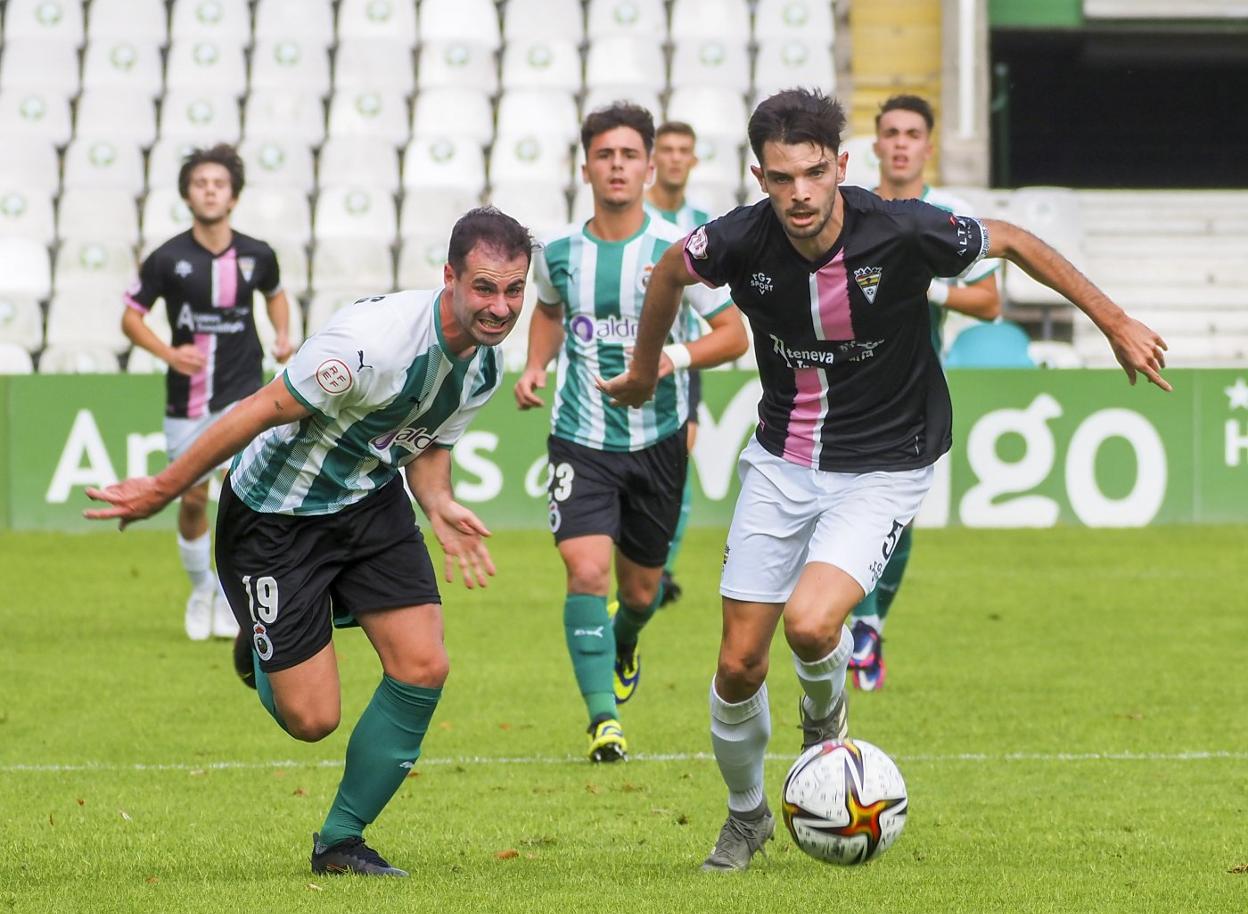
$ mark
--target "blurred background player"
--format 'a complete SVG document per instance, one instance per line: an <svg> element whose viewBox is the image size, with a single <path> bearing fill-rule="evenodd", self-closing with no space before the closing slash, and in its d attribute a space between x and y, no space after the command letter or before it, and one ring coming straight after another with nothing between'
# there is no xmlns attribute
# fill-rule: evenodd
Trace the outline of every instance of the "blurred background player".
<svg viewBox="0 0 1248 914"><path fill-rule="evenodd" d="M874 192L885 200L918 199L954 214L975 215L969 204L947 191L929 186L923 178L926 165L933 152L932 136L934 113L926 99L912 95L897 95L883 102L876 117L876 139L873 148L879 162L879 183ZM854 649L849 665L851 683L869 692L883 687L886 671L882 650L884 624L902 581L911 551L913 525L907 525L875 589L855 608L853 625ZM992 321L1000 315L1001 302L997 279L999 261L985 258L972 266L964 276L955 279L933 278L928 293L933 345L938 353L945 352L943 333L949 309L979 320Z"/></svg>
<svg viewBox="0 0 1248 914"><path fill-rule="evenodd" d="M638 636L663 598L661 577L679 517L687 467L688 367L709 367L738 357L748 348L744 326L726 291L696 290L683 301L709 322L710 332L696 341L686 338L687 320L680 320L664 348L660 380L654 400L635 413L614 409L596 387L596 379L622 373L633 341L650 272L661 254L687 233L645 212L644 189L651 172L655 132L651 113L637 105L619 102L588 115L581 134L586 160L581 177L592 188L594 215L585 225L572 225L547 239L534 258L533 277L539 302L530 324L527 365L514 390L520 410L543 405L535 390L546 387L548 363L558 355L558 380L548 442L550 526L568 574L563 618L568 649L589 717L589 758L596 763L626 759L627 747L616 706L632 697L640 676ZM619 608L612 619L607 610L613 555Z"/></svg>
<svg viewBox="0 0 1248 914"><path fill-rule="evenodd" d="M282 290L277 259L270 245L232 230L229 219L244 185L244 163L232 145L220 144L208 149L195 149L183 160L178 179L179 191L191 212L193 227L158 246L141 265L138 277L124 295L123 332L132 342L167 363L164 431L171 462L226 410L261 387L263 354L252 311L253 292L259 290L266 300L269 317L277 334L272 355L281 363L290 357L288 300ZM193 587L185 609L185 631L191 640L233 636L239 631L212 569L207 514L209 479L206 475L181 496L177 520L179 556ZM164 299L172 335L167 345L143 320L159 298Z"/></svg>

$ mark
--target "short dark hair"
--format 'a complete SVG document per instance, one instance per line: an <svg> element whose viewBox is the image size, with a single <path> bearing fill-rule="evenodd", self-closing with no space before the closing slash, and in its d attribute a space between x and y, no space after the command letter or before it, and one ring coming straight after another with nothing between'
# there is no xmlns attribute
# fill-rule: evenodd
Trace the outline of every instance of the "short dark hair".
<svg viewBox="0 0 1248 914"><path fill-rule="evenodd" d="M933 109L928 101L920 96L909 94L900 94L890 97L881 104L879 110L875 117L875 125L878 130L882 116L890 111L899 110L909 111L918 114L924 119L929 133L933 130L935 121Z"/></svg>
<svg viewBox="0 0 1248 914"><path fill-rule="evenodd" d="M673 135L686 136L696 143L697 138L694 128L688 123L681 121L666 121L657 127L655 131L655 139L656 141L666 135Z"/></svg>
<svg viewBox="0 0 1248 914"><path fill-rule="evenodd" d="M751 116L747 128L750 145L760 165L763 159L762 150L767 141L775 141L787 144L813 143L838 152L846 121L845 111L836 99L825 95L817 89L796 88L781 91L767 98L758 105Z"/></svg>
<svg viewBox="0 0 1248 914"><path fill-rule="evenodd" d="M233 196L237 199L243 190L245 180L245 169L243 161L233 145L221 143L208 148L195 148L184 158L178 177L178 189L183 200L188 197L192 173L200 165L210 163L222 165L229 172Z"/></svg>
<svg viewBox="0 0 1248 914"><path fill-rule="evenodd" d="M481 245L510 260L522 254L531 262L534 240L528 229L512 217L492 206L470 209L455 224L451 232L448 248L448 262L456 276L461 275L466 264L466 259L476 246Z"/></svg>
<svg viewBox="0 0 1248 914"><path fill-rule="evenodd" d="M652 114L645 108L631 102L621 100L593 111L585 118L581 132L582 148L587 155L592 141L596 136L618 127L630 127L640 134L647 154L652 152L655 139L655 128Z"/></svg>

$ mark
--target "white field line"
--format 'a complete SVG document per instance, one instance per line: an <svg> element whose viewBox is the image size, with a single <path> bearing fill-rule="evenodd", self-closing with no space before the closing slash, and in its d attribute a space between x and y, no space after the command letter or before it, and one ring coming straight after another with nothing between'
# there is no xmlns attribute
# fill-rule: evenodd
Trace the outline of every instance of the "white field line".
<svg viewBox="0 0 1248 914"><path fill-rule="evenodd" d="M1217 760L1248 761L1248 751L1209 750L1165 753L1113 752L1070 753L1034 753L1022 752L998 754L977 753L900 755L895 757L898 763L998 763L1021 762L1050 763L1125 762L1195 762ZM183 772L203 772L219 770L254 770L320 768L341 768L342 759L317 759L319 760L223 761L119 764L115 763L15 764L0 764L0 773ZM526 766L584 764L584 757L568 755L508 757L468 756L421 759L416 767L429 767L505 765ZM713 762L712 753L638 754L630 756L629 763L666 762ZM792 756L770 753L765 757L770 761L790 761Z"/></svg>

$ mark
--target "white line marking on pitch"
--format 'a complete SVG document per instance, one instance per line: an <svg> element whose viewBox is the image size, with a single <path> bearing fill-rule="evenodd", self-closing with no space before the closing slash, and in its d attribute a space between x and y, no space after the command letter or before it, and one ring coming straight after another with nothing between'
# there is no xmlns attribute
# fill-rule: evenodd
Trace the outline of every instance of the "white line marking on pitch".
<svg viewBox="0 0 1248 914"><path fill-rule="evenodd" d="M1031 762L1052 763L1120 761L1159 762L1184 762L1218 760L1248 761L1248 752L1214 750L1168 753L1108 752L1074 753L1016 753L990 754L978 753L897 755L898 763L988 763ZM322 760L285 760L264 762L224 761L196 763L140 763L18 764L0 765L0 773L75 773L80 772L254 770L295 768L341 768L342 759ZM421 759L419 766L440 767L451 766L584 764L583 756L510 757L471 756ZM713 761L712 753L639 754L630 756L630 762L674 762ZM792 756L770 753L765 757L770 761L790 761Z"/></svg>

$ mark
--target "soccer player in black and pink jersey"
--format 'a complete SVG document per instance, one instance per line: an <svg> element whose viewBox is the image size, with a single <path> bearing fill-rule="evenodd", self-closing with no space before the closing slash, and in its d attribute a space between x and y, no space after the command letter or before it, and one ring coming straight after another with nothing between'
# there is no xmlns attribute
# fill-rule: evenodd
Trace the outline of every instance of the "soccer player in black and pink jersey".
<svg viewBox="0 0 1248 914"><path fill-rule="evenodd" d="M133 343L168 363L164 428L171 462L227 409L262 387L262 350L252 313L253 291L262 292L276 336L272 355L281 363L290 357L289 305L281 286L276 256L268 244L232 230L229 219L244 185L244 165L234 147L223 144L190 152L179 172L179 190L192 214L192 227L157 247L141 265L139 275L127 291L121 329ZM239 629L213 572L206 509L209 488L207 476L181 497L177 522L179 555L193 587L185 611L185 632L193 640L234 637ZM173 336L167 345L143 321L158 299L164 299Z"/></svg>
<svg viewBox="0 0 1248 914"><path fill-rule="evenodd" d="M843 623L854 606L874 587L902 531L915 515L932 480L932 465L951 445L951 402L931 336L928 290L932 277L958 277L986 256L1006 258L1069 299L1103 331L1132 384L1140 373L1165 391L1163 339L1127 314L1047 244L1012 224L954 214L917 200L886 201L859 187L842 186L848 154L838 152L845 116L838 102L817 92L794 88L761 101L748 122L749 141L759 164L751 169L768 199L735 210L697 229L665 253L651 275L632 361L626 373L598 384L619 405L638 407L655 389L659 355L684 287L700 282L731 287L731 298L750 321L763 390L756 432L740 458L741 490L729 531L722 577L723 625L718 667L710 689L712 746L728 791L728 817L703 868L710 871L744 870L775 829L763 790L763 762L771 725L766 686L770 642L781 617L802 691L803 748L848 735L845 677L853 640Z"/></svg>

